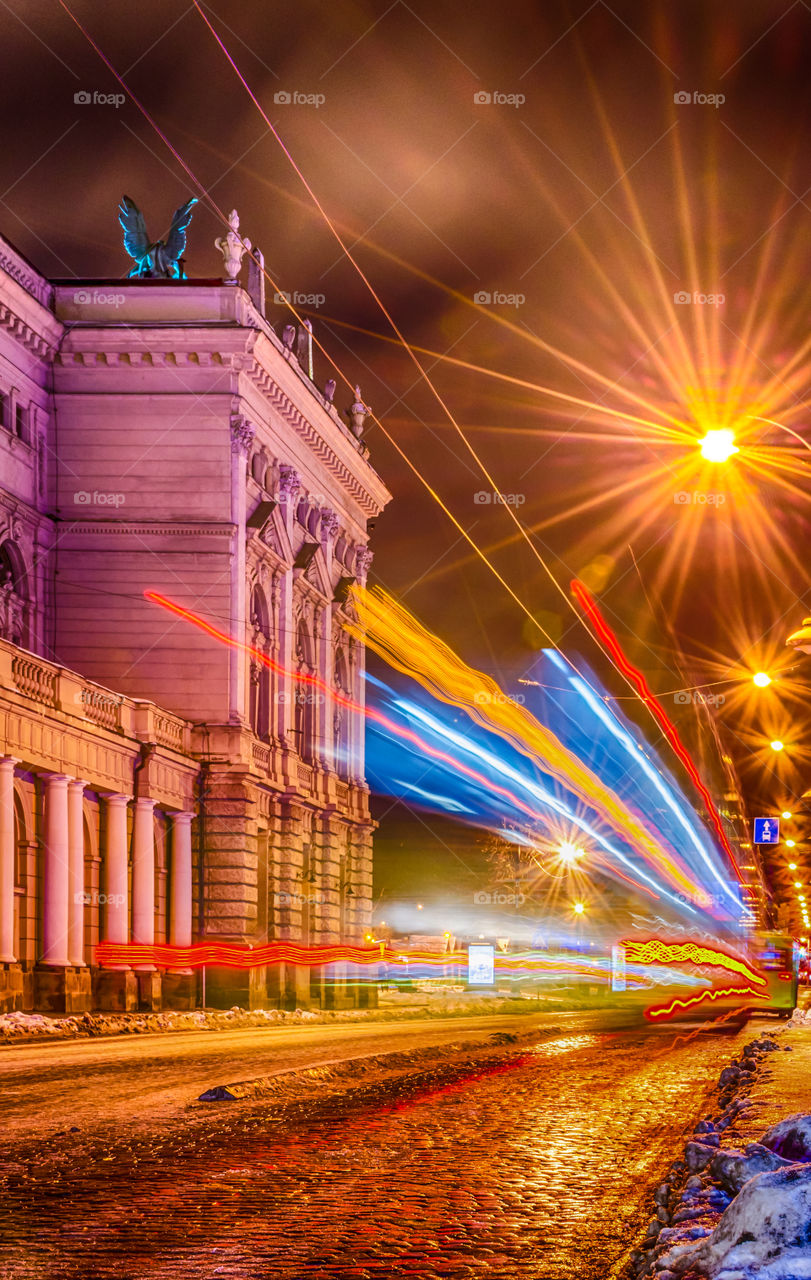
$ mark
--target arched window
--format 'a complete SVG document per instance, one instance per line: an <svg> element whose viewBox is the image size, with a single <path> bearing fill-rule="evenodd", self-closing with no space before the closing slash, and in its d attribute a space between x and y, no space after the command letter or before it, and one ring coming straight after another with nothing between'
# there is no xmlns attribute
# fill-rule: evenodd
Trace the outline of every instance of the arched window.
<svg viewBox="0 0 811 1280"><path fill-rule="evenodd" d="M250 722L254 733L266 741L270 736L270 670L268 664L262 661L258 654L270 656L272 646L270 613L264 592L258 584L252 591L250 613L250 644L257 653L251 655L249 696L250 700Z"/></svg>
<svg viewBox="0 0 811 1280"><path fill-rule="evenodd" d="M314 751L315 706L317 699L317 692L310 678L315 674L314 645L306 623L303 618L299 621L296 640L296 677L294 695L294 720L293 731L298 752L302 760L312 760Z"/></svg>
<svg viewBox="0 0 811 1280"><path fill-rule="evenodd" d="M22 557L16 545L8 539L0 547L0 636L14 644L24 647L28 645L29 611L28 594Z"/></svg>

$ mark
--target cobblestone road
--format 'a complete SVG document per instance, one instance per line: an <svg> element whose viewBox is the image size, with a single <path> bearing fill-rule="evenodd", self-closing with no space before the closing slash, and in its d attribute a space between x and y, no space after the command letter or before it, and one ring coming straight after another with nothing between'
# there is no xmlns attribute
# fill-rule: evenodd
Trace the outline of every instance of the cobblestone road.
<svg viewBox="0 0 811 1280"><path fill-rule="evenodd" d="M362 1090L303 1104L218 1104L201 1124L156 1123L152 1135L131 1132L111 1141L79 1129L38 1144L4 1143L0 1212L3 1216L0 1274L4 1280L140 1280L147 1277L240 1280L342 1280L349 1277L497 1277L501 1280L608 1280L618 1274L636 1233L650 1213L650 1193L675 1154L678 1135L706 1110L708 1090L745 1036L702 1037L673 1047L673 1032L597 1030L593 1015L567 1019L566 1031L476 1069L458 1064L377 1088L371 1079Z"/></svg>

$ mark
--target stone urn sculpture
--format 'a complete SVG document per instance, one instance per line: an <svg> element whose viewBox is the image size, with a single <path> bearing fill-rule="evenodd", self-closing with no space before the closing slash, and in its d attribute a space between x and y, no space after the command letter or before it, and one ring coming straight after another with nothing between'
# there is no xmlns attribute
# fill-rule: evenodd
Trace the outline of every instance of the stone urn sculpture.
<svg viewBox="0 0 811 1280"><path fill-rule="evenodd" d="M222 238L218 237L214 242L215 246L223 255L226 277L226 283L232 285L237 283L244 255L252 249L251 240L239 237L239 218L236 210L232 210L228 220L230 229L226 237Z"/></svg>
<svg viewBox="0 0 811 1280"><path fill-rule="evenodd" d="M359 440L362 436L366 417L372 412L371 407L365 405L362 398L360 387L356 385L355 390L355 401L347 411L350 422L350 426L353 433Z"/></svg>

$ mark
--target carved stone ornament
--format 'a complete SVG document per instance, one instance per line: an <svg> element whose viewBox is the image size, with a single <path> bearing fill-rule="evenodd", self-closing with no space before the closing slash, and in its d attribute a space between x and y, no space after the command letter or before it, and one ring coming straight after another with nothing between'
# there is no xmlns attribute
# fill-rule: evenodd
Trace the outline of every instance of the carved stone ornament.
<svg viewBox="0 0 811 1280"><path fill-rule="evenodd" d="M323 507L320 512L321 516L321 528L322 536L331 538L335 536L340 528L340 520L337 514L331 508Z"/></svg>
<svg viewBox="0 0 811 1280"><path fill-rule="evenodd" d="M281 464L279 468L278 495L278 500L282 503L294 502L301 488L301 480L299 474L292 466Z"/></svg>
<svg viewBox="0 0 811 1280"><path fill-rule="evenodd" d="M250 251L252 247L250 239L239 237L239 218L236 210L232 210L228 220L230 229L226 237L216 239L214 245L223 255L227 283L236 285L245 253Z"/></svg>
<svg viewBox="0 0 811 1280"><path fill-rule="evenodd" d="M247 457L255 435L255 428L242 416L236 415L231 418L230 428L231 432L231 448L233 454L242 454Z"/></svg>
<svg viewBox="0 0 811 1280"><path fill-rule="evenodd" d="M373 560L375 554L367 547L362 547L357 550L355 561L356 569L359 576L366 576Z"/></svg>

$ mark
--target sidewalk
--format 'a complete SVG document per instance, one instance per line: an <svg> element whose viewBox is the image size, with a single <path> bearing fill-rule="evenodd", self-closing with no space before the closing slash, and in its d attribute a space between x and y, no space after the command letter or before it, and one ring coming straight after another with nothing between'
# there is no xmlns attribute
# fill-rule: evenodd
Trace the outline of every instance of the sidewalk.
<svg viewBox="0 0 811 1280"><path fill-rule="evenodd" d="M631 1270L636 1277L672 1280L811 1280L811 1011L797 1010L788 1024L761 1018L751 1020L752 1038L737 1059L722 1071L717 1087L717 1103L686 1144L683 1159L675 1160L654 1198L655 1214Z"/></svg>

